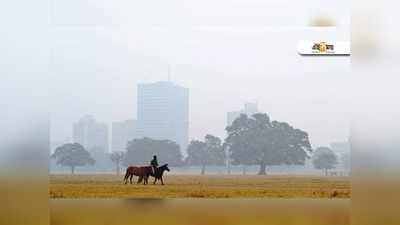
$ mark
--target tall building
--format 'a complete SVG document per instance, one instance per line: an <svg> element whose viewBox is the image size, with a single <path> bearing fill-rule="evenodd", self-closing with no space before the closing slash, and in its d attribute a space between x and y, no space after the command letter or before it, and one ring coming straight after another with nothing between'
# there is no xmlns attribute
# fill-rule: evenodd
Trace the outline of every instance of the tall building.
<svg viewBox="0 0 400 225"><path fill-rule="evenodd" d="M86 149L93 154L97 154L104 153L108 152L109 148L108 135L108 127L106 124L97 122L92 115L87 115L82 117L78 122L73 124L73 142L81 144Z"/></svg>
<svg viewBox="0 0 400 225"><path fill-rule="evenodd" d="M163 81L154 83L138 84L138 90L137 125L137 138L147 137L155 139L168 139L174 141L181 146L181 151L185 151L188 144L189 128L189 90L185 88L168 81Z"/></svg>
<svg viewBox="0 0 400 225"><path fill-rule="evenodd" d="M127 121L113 122L112 125L112 139L111 150L114 151L126 151L127 143L135 138L136 138L136 120L125 120Z"/></svg>
<svg viewBox="0 0 400 225"><path fill-rule="evenodd" d="M227 126L230 126L236 118L237 119L241 114L245 114L249 116L250 116L254 114L258 113L258 108L257 103L252 103L248 102L244 104L244 108L242 110L236 111L232 111L227 113Z"/></svg>

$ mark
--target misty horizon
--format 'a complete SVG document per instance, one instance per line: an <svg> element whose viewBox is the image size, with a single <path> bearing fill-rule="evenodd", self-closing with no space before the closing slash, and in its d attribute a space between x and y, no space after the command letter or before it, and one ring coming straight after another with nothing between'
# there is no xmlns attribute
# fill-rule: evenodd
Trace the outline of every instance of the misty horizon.
<svg viewBox="0 0 400 225"><path fill-rule="evenodd" d="M21 9L14 2L9 4L31 16L15 18L15 25L4 24L6 28L12 28L19 45L11 45L5 35L4 50L11 54L3 58L4 65L2 69L4 74L11 74L2 85L5 94L12 93L9 97L5 96L7 104L12 105L17 103L26 107L45 108L51 117L51 142L64 142L72 137L72 124L85 114L93 115L97 120L111 125L113 121L136 119L137 84L157 81L168 80L168 64L171 68L170 78L173 82L190 89L189 140L202 138L208 133L225 138L226 112L240 110L245 102L258 102L259 111L267 113L273 120L284 121L309 133L311 144L315 147L348 139L350 122L355 105L349 100L353 93L351 86L356 78L350 76L350 57L301 57L295 52L299 40L326 40L345 41L350 39L349 24L349 10L345 1L338 1L326 8L326 3L312 0L299 3L284 1L262 2L257 0L214 3L210 1L184 4L180 1L171 1L159 4L128 2L107 2L75 1L55 1L51 4L44 2L40 4L28 3ZM311 16L327 16L336 24L331 27L309 27ZM12 27L23 23L32 28L24 32ZM34 90L29 96L32 100L28 102L23 94L27 90ZM38 33L30 39L24 38L26 33ZM26 77L26 82L18 83L18 77ZM15 68L15 62L25 66ZM23 49L30 49L29 54Z"/></svg>

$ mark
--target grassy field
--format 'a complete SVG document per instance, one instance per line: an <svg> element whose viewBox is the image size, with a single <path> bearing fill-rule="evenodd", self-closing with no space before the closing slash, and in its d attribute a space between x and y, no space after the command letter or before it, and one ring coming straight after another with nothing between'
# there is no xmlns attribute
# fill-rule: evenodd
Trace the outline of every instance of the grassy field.
<svg viewBox="0 0 400 225"><path fill-rule="evenodd" d="M124 176L108 175L50 175L50 197L53 198L349 198L351 193L349 177L326 177L304 176L234 176L208 175L204 176L196 175L169 175L165 176L165 185L156 184L152 184L153 178L150 178L148 185L139 184L125 185L122 181Z"/></svg>
<svg viewBox="0 0 400 225"><path fill-rule="evenodd" d="M230 199L50 199L51 224L58 225L74 224L85 225L122 225L129 224L152 225L208 225L212 224L225 225L262 225L269 224L282 225L286 224L301 225L345 225L350 224L350 199L328 199L324 198L316 199L241 199L234 198Z"/></svg>

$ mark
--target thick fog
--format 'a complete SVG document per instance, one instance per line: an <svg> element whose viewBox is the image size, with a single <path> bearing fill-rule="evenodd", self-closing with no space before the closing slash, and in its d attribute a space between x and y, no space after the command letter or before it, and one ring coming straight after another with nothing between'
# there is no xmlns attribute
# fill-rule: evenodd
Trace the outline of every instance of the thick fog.
<svg viewBox="0 0 400 225"><path fill-rule="evenodd" d="M207 2L189 4L178 1L156 4L145 3L97 1L54 1L51 29L51 73L54 77L55 89L52 93L52 141L65 142L71 135L71 124L85 114L92 114L100 121L109 122L136 118L137 83L168 80L168 64L171 68L170 80L190 89L190 138L200 138L209 133L223 137L226 124L226 112L240 109L246 101L258 102L259 110L268 113L273 119L286 121L297 127L308 131L313 145L327 145L334 141L343 141L347 139L350 119L347 86L349 79L349 59L344 57L322 58L301 58L296 52L297 41L311 39L348 40L349 33L346 14L337 7L333 10L318 12L313 0L306 4L310 6L304 12L288 2L263 3L259 1L235 1L230 4L214 4ZM321 16L325 13L337 23L338 27L313 28L307 27L312 15ZM298 15L303 19L297 20Z"/></svg>
<svg viewBox="0 0 400 225"><path fill-rule="evenodd" d="M71 142L72 124L85 114L91 114L99 121L109 124L113 121L117 121L136 118L137 83L168 80L167 67L171 67L170 80L189 89L190 138L201 138L208 133L225 138L226 112L240 110L245 102L257 102L259 111L268 113L274 120L285 121L308 132L313 146L328 145L332 142L348 140L351 115L349 61L347 57L301 57L296 53L297 41L322 39L335 40L349 40L349 9L345 0L328 4L318 1L303 1L299 4L288 1L212 1L192 2L183 1L153 2L118 1L55 1L13 1L0 11L7 17L1 23L6 32L0 38L2 47L1 88L2 97L9 111L26 112L30 109L44 111L50 115L51 125L51 143ZM336 27L309 27L315 18L328 18Z"/></svg>

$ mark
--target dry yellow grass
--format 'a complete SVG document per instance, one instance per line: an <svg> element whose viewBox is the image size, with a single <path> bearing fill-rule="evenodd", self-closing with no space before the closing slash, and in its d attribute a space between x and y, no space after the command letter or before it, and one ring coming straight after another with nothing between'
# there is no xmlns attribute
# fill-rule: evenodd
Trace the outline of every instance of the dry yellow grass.
<svg viewBox="0 0 400 225"><path fill-rule="evenodd" d="M135 184L122 184L123 176L109 175L50 175L50 197L53 198L349 198L351 193L349 178L345 177L324 177L302 176L232 176L210 175L203 176L197 175L167 175L165 178L166 185L152 185L153 178L150 179L149 185Z"/></svg>
<svg viewBox="0 0 400 225"><path fill-rule="evenodd" d="M152 225L206 225L210 224L227 225L262 225L269 224L284 225L288 224L299 225L345 225L350 224L350 199L344 199L226 199L111 199L53 199L50 201L51 219L51 224L65 225L69 224L90 225L122 225L129 224Z"/></svg>

